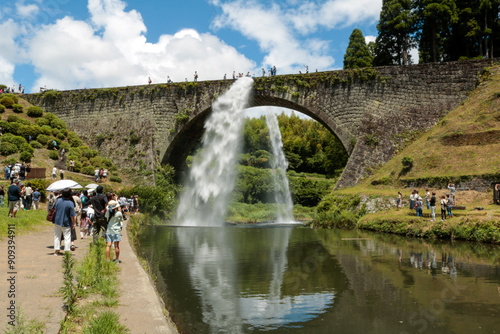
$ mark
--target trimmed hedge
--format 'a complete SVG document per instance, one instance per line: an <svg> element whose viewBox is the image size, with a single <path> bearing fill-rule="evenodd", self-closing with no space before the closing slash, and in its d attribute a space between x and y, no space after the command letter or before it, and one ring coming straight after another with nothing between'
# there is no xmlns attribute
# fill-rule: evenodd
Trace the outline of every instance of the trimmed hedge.
<svg viewBox="0 0 500 334"><path fill-rule="evenodd" d="M28 151L24 151L22 152L21 152L20 156L20 160L26 162L31 162L31 160L33 156L34 155L30 152Z"/></svg>
<svg viewBox="0 0 500 334"><path fill-rule="evenodd" d="M0 144L0 154L4 156L10 155L16 153L18 149L17 148L15 145L9 142L5 142L3 140Z"/></svg>
<svg viewBox="0 0 500 334"><path fill-rule="evenodd" d="M44 112L43 109L37 106L32 106L27 109L27 115L33 118L40 117L42 117ZM39 124L40 126L43 125L48 125L49 123L49 122L45 120L46 123L44 124ZM37 121L38 123L38 120Z"/></svg>
<svg viewBox="0 0 500 334"><path fill-rule="evenodd" d="M15 103L13 99L9 97L4 97L0 99L0 104L4 105L7 108L11 108L14 104Z"/></svg>
<svg viewBox="0 0 500 334"><path fill-rule="evenodd" d="M19 102L19 98L14 94L10 93L2 93L4 94L0 94L0 99L6 97L10 98L15 102L13 103L17 103Z"/></svg>
<svg viewBox="0 0 500 334"><path fill-rule="evenodd" d="M4 105L0 104L0 113L4 113L6 108L5 107Z"/></svg>
<svg viewBox="0 0 500 334"><path fill-rule="evenodd" d="M114 176L110 176L110 181L120 183L122 182L122 179L118 176L112 175Z"/></svg>
<svg viewBox="0 0 500 334"><path fill-rule="evenodd" d="M42 144L42 145L46 145L51 139L52 138L48 136L43 134L41 134L37 136L36 140Z"/></svg>
<svg viewBox="0 0 500 334"><path fill-rule="evenodd" d="M17 113L22 113L24 108L21 104L13 104L12 107L13 111Z"/></svg>
<svg viewBox="0 0 500 334"><path fill-rule="evenodd" d="M56 161L59 159L59 155L57 151L50 151L49 154L49 158L53 160L57 160Z"/></svg>
<svg viewBox="0 0 500 334"><path fill-rule="evenodd" d="M31 141L30 145L34 148L36 149L40 149L43 148L43 145L39 142L35 140Z"/></svg>

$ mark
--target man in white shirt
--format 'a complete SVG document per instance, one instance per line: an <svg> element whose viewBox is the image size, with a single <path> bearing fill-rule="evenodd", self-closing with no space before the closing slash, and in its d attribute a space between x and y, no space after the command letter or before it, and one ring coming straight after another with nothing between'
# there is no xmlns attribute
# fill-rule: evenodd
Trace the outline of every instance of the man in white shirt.
<svg viewBox="0 0 500 334"><path fill-rule="evenodd" d="M52 176L53 180L56 180L57 178L57 169L55 166L52 171Z"/></svg>

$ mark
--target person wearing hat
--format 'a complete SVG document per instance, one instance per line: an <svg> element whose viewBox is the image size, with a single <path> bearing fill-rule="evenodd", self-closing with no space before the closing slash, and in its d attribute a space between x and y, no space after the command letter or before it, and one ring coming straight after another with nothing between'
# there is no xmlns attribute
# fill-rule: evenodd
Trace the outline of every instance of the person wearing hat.
<svg viewBox="0 0 500 334"><path fill-rule="evenodd" d="M103 187L99 185L96 189L97 194L90 199L90 203L92 206L95 212L93 228L93 236L94 242L97 242L101 230L105 232L107 228L108 223L105 215L106 211L106 207L108 203L108 200L106 196L102 194L103 190Z"/></svg>
<svg viewBox="0 0 500 334"><path fill-rule="evenodd" d="M123 217L121 211L120 204L115 200L110 200L108 203L107 213L105 214L109 216L109 221L106 232L107 247L106 248L106 258L109 262L110 258L110 251L112 243L114 243L115 249L115 253L116 257L113 261L117 263L120 263L119 257L120 253L119 242L121 241L122 219Z"/></svg>
<svg viewBox="0 0 500 334"><path fill-rule="evenodd" d="M19 181L16 177L16 179L13 179L13 183L9 186L8 191L9 212L8 215L10 217L15 218L17 211L19 211L20 207L20 200L23 194L23 192L19 186Z"/></svg>
<svg viewBox="0 0 500 334"><path fill-rule="evenodd" d="M75 219L76 213L74 204L72 200L72 192L68 187L62 191L62 197L56 200L55 205L55 213L53 222L54 224L54 255L61 255L60 251L61 233L64 238L64 251L70 251L71 239L71 230L75 228Z"/></svg>

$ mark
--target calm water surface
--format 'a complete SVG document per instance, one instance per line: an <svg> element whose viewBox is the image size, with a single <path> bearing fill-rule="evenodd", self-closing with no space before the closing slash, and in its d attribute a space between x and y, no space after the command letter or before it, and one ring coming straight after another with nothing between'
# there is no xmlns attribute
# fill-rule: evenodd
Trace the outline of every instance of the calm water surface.
<svg viewBox="0 0 500 334"><path fill-rule="evenodd" d="M144 229L140 236L139 254L149 261L158 278L157 285L168 308L181 333L454 333L500 333L500 251L498 247L478 244L423 241L388 235L380 235L357 231L320 230L286 227L237 227L207 228L152 226Z"/></svg>

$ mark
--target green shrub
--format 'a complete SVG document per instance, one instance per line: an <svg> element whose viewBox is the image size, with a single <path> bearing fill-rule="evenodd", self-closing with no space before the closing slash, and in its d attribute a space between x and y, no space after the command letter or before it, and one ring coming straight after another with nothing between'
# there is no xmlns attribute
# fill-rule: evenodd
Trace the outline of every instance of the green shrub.
<svg viewBox="0 0 500 334"><path fill-rule="evenodd" d="M24 108L21 104L13 104L12 107L13 111L17 113L22 113Z"/></svg>
<svg viewBox="0 0 500 334"><path fill-rule="evenodd" d="M64 140L66 138L64 134L61 132L59 132L56 137L61 140Z"/></svg>
<svg viewBox="0 0 500 334"><path fill-rule="evenodd" d="M59 129L53 129L52 128L51 133L54 137L58 137L57 136L59 133Z"/></svg>
<svg viewBox="0 0 500 334"><path fill-rule="evenodd" d="M91 166L86 166L82 168L81 173L88 175L94 175L94 168Z"/></svg>
<svg viewBox="0 0 500 334"><path fill-rule="evenodd" d="M49 152L49 158L53 160L57 160L59 159L59 155L57 151L53 150Z"/></svg>
<svg viewBox="0 0 500 334"><path fill-rule="evenodd" d="M411 170L411 169L413 166L413 162L414 162L412 158L410 157L403 157L402 160L403 169L407 171Z"/></svg>
<svg viewBox="0 0 500 334"><path fill-rule="evenodd" d="M30 152L28 151L24 151L22 152L21 152L20 156L20 160L26 162L31 162L31 160L33 156L34 155Z"/></svg>
<svg viewBox="0 0 500 334"><path fill-rule="evenodd" d="M11 140L9 141L13 144L17 146L16 147L20 149L22 146L22 145L27 143L26 139L20 136L13 136Z"/></svg>
<svg viewBox="0 0 500 334"><path fill-rule="evenodd" d="M15 103L13 99L9 97L4 97L0 99L0 104L4 105L7 108L11 108L14 104Z"/></svg>
<svg viewBox="0 0 500 334"><path fill-rule="evenodd" d="M48 118L43 117L38 119L35 121L35 125L36 124L43 127L44 126L49 126L50 128L50 120L46 119ZM28 116L29 114L29 108L28 110Z"/></svg>
<svg viewBox="0 0 500 334"><path fill-rule="evenodd" d="M39 142L35 140L34 140L30 142L30 144L33 148L38 149L44 148L43 147L43 145Z"/></svg>
<svg viewBox="0 0 500 334"><path fill-rule="evenodd" d="M122 182L122 179L118 176L112 175L114 176L110 176L110 181L120 183Z"/></svg>
<svg viewBox="0 0 500 334"><path fill-rule="evenodd" d="M80 171L81 173L82 167L82 163L77 161L75 161L74 170L74 171L79 173Z"/></svg>
<svg viewBox="0 0 500 334"><path fill-rule="evenodd" d="M18 122L19 118L18 116L14 115L10 114L12 115L8 115L7 118L7 122Z"/></svg>
<svg viewBox="0 0 500 334"><path fill-rule="evenodd" d="M6 108L5 107L4 105L0 104L0 113L4 113Z"/></svg>
<svg viewBox="0 0 500 334"><path fill-rule="evenodd" d="M4 97L12 98L11 99L15 102L13 103L18 103L19 101L19 97L18 99L17 95L10 93L2 93L4 94L0 94L0 99Z"/></svg>
<svg viewBox="0 0 500 334"><path fill-rule="evenodd" d="M42 144L42 145L46 145L50 140L51 142L51 137L48 136L43 134L41 134L37 136L36 140Z"/></svg>
<svg viewBox="0 0 500 334"><path fill-rule="evenodd" d="M42 126L41 127L41 133L46 134L44 135L51 136L52 134L52 128L48 125L44 125Z"/></svg>
<svg viewBox="0 0 500 334"><path fill-rule="evenodd" d="M27 109L27 115L34 118L43 116L43 109L37 106L32 106ZM49 124L48 120L46 124L39 124L42 125L47 125Z"/></svg>
<svg viewBox="0 0 500 334"><path fill-rule="evenodd" d="M17 147L13 144L9 142L3 142L3 140L0 144L0 154L4 156L10 155L15 153L18 151Z"/></svg>
<svg viewBox="0 0 500 334"><path fill-rule="evenodd" d="M63 121L57 118L52 120L51 119L50 126L53 128L61 129L65 129L66 127L66 123Z"/></svg>
<svg viewBox="0 0 500 334"><path fill-rule="evenodd" d="M18 130L17 133L18 135L23 137L26 139L28 139L30 135L32 139L37 138L37 137L39 133L37 130L41 129L40 128L29 125L21 125Z"/></svg>
<svg viewBox="0 0 500 334"><path fill-rule="evenodd" d="M69 136L68 137L68 141L72 148L73 147L78 147L83 145L82 141L77 137Z"/></svg>
<svg viewBox="0 0 500 334"><path fill-rule="evenodd" d="M23 143L20 147L20 151L27 151L31 153L32 154L34 153L34 149L31 145L27 143Z"/></svg>

